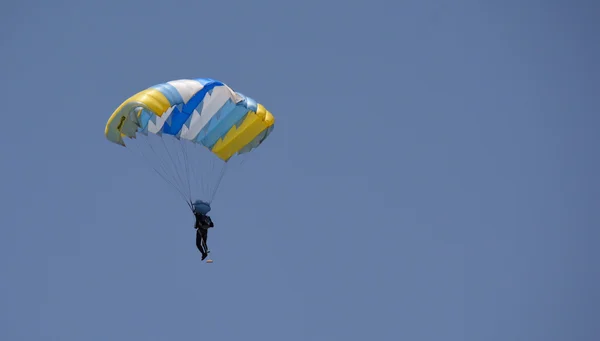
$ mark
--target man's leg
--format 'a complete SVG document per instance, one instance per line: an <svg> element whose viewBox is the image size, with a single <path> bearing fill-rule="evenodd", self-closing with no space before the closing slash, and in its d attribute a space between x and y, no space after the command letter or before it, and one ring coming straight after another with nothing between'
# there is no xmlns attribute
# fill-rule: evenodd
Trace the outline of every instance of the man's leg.
<svg viewBox="0 0 600 341"><path fill-rule="evenodd" d="M206 241L207 243L207 229L201 229L201 233L202 245L206 255L211 252L209 251ZM204 256L203 259L207 257L205 256Z"/></svg>
<svg viewBox="0 0 600 341"><path fill-rule="evenodd" d="M206 245L201 233L201 229L197 229L196 240L196 245L199 251L201 252L202 256L202 260L204 260L207 256L207 254L205 246Z"/></svg>

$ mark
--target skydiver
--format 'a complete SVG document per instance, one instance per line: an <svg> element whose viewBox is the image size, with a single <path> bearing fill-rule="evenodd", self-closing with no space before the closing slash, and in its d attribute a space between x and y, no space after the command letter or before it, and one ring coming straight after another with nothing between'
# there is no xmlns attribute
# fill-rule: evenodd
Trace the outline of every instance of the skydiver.
<svg viewBox="0 0 600 341"><path fill-rule="evenodd" d="M198 249L202 255L202 260L206 259L206 258L210 252L206 243L207 239L207 233L209 228L213 228L214 224L211 219L207 214L207 210L199 209L197 207L193 207L193 212L195 216L195 223L194 227L197 233L196 236L196 245Z"/></svg>

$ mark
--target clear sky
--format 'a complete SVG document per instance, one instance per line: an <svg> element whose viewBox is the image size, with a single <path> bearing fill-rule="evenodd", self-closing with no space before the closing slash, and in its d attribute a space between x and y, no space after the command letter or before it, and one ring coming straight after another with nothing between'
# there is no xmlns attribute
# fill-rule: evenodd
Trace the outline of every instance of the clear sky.
<svg viewBox="0 0 600 341"><path fill-rule="evenodd" d="M2 105L0 216L0 340L102 340L421 341L600 340L599 303L600 175L598 117L600 58L597 1L337 1L59 1L4 2L0 6L0 98ZM113 110L130 95L152 85L174 79L213 77L260 101L276 115L276 130L245 164L227 175L212 207L216 226L208 236L215 263L202 263L194 242L193 216L178 195L135 155L103 138L104 126Z"/></svg>

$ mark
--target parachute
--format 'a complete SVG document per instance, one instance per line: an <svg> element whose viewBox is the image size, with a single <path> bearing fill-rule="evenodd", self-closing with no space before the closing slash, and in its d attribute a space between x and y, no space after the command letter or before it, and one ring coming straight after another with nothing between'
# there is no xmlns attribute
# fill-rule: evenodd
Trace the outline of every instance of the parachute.
<svg viewBox="0 0 600 341"><path fill-rule="evenodd" d="M137 150L150 164L153 169L168 183L173 186L192 209L196 208L208 212L228 165L233 160L252 151L262 144L274 128L274 116L262 105L253 99L235 91L227 85L217 80L206 78L180 79L156 85L141 91L124 101L109 118L105 128L105 136L110 142Z"/></svg>

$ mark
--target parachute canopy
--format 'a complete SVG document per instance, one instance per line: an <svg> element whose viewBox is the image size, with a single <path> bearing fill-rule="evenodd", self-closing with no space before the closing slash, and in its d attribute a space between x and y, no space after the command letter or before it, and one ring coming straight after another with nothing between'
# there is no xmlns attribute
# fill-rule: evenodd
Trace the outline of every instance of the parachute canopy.
<svg viewBox="0 0 600 341"><path fill-rule="evenodd" d="M264 141L274 128L274 116L264 107L253 99L235 91L220 81L206 78L175 80L153 86L134 95L121 104L110 117L105 128L105 135L109 141L125 146L124 137L134 138L137 132L160 135L166 134L200 144L225 161L229 160L233 155L246 153L257 147Z"/></svg>
<svg viewBox="0 0 600 341"><path fill-rule="evenodd" d="M207 78L175 80L153 86L142 91L125 100L111 115L105 127L105 136L111 142L140 151L157 173L183 196L191 209L208 210L231 158L236 155L245 154L255 149L267 138L274 128L274 116L264 107L253 99L233 90L222 82ZM126 145L124 138L129 138Z"/></svg>

